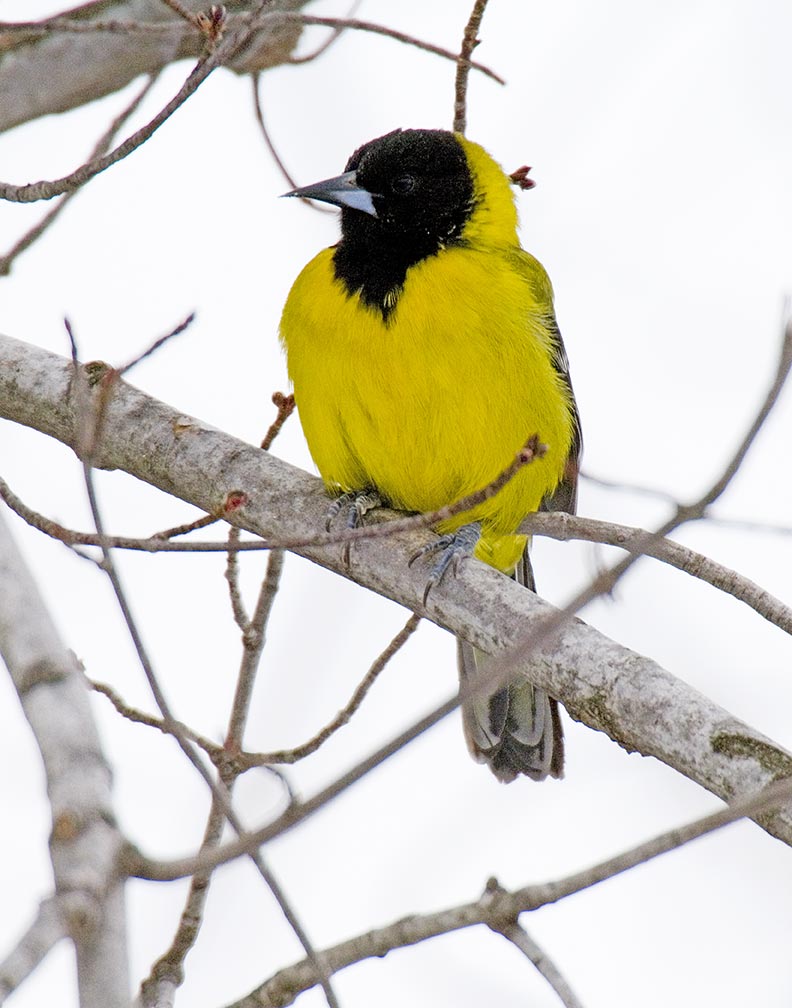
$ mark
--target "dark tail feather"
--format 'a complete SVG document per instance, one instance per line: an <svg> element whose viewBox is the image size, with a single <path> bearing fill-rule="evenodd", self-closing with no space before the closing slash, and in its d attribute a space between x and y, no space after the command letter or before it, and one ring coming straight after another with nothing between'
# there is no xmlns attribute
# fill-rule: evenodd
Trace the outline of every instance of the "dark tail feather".
<svg viewBox="0 0 792 1008"><path fill-rule="evenodd" d="M463 723L467 744L474 758L487 764L499 780L509 783L522 773L538 782L549 776L559 778L563 776L564 748L562 726L557 702L524 678L518 678L496 692L465 700L462 705ZM488 656L463 640L458 640L458 664L461 684L474 683L487 674ZM533 577L527 551L515 574L516 580L533 590Z"/></svg>

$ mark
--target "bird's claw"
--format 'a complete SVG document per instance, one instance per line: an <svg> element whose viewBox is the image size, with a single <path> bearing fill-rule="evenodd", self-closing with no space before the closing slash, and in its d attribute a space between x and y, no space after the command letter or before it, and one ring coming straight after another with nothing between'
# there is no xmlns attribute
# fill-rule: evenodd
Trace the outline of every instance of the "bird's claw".
<svg viewBox="0 0 792 1008"><path fill-rule="evenodd" d="M411 566L419 557L440 552L439 556L432 566L423 592L423 604L426 605L431 589L441 583L450 567L455 577L462 561L473 555L481 534L481 526L479 522L473 522L459 528L456 532L444 535L423 546L410 559L407 565Z"/></svg>
<svg viewBox="0 0 792 1008"><path fill-rule="evenodd" d="M349 531L362 526L364 516L370 511L382 506L384 502L377 491L369 490L345 492L336 498L327 509L325 527L329 533L332 524L339 514L346 512L345 530ZM349 565L350 542L346 541L344 548L344 562Z"/></svg>
<svg viewBox="0 0 792 1008"><path fill-rule="evenodd" d="M325 526L328 533L333 522L342 511L346 510L347 515L345 529L353 529L360 526L365 515L371 510L383 506L383 502L379 494L373 490L345 492L333 500L327 510Z"/></svg>

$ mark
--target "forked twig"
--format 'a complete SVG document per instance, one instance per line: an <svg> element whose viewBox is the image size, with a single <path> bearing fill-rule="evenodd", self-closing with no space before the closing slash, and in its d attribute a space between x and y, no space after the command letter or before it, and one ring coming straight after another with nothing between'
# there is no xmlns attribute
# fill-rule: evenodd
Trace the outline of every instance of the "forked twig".
<svg viewBox="0 0 792 1008"><path fill-rule="evenodd" d="M412 614L405 624L375 661L357 687L349 701L333 719L308 741L292 749L266 753L240 753L238 760L245 769L260 766L295 763L314 753L342 727L348 723L359 708L369 691L380 674L417 628L421 618L416 614Z"/></svg>

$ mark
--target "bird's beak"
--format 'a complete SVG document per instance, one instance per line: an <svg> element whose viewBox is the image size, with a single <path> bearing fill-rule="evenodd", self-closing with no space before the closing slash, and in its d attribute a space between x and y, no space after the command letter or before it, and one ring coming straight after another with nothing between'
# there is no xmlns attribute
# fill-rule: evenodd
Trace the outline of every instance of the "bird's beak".
<svg viewBox="0 0 792 1008"><path fill-rule="evenodd" d="M303 187L295 189L282 195L290 197L298 197L317 200L332 204L341 207L347 207L378 217L373 201L373 194L357 184L356 171L352 170L336 177Z"/></svg>

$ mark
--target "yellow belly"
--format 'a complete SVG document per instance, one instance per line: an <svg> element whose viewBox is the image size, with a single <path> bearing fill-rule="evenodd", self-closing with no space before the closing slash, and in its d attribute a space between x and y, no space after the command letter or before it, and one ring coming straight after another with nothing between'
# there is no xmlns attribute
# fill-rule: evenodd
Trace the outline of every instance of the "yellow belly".
<svg viewBox="0 0 792 1008"><path fill-rule="evenodd" d="M435 510L489 484L511 462L528 437L536 433L548 451L526 467L493 499L449 521L440 531L449 531L471 520L482 520L481 558L503 570L515 566L525 539L509 535L560 481L572 439L572 416L568 392L552 365L546 317L549 306L536 303L530 272L534 259L454 247L411 268L396 307L386 324L380 313L365 306L333 277L332 250L321 252L299 275L285 307L281 328L302 425L312 456L327 486L334 490L377 489L395 508L413 511Z"/></svg>

